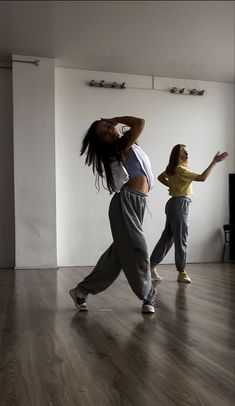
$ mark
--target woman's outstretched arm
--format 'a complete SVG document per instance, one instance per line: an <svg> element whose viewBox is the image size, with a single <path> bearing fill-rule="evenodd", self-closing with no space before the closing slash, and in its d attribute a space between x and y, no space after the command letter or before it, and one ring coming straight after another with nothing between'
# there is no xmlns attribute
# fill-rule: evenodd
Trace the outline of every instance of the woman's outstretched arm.
<svg viewBox="0 0 235 406"><path fill-rule="evenodd" d="M197 177L193 180L195 181L204 182L210 174L213 168L217 163L222 161L227 158L228 154L227 152L222 152L224 153L217 152L217 153L214 157L211 163L210 164L202 174L195 176Z"/></svg>

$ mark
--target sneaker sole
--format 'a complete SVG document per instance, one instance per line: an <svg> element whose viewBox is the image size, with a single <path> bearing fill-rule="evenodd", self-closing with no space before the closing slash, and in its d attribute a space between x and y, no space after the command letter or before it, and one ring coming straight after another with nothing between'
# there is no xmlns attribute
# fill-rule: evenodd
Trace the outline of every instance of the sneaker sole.
<svg viewBox="0 0 235 406"><path fill-rule="evenodd" d="M155 310L153 306L149 305L143 305L142 308L142 313L146 314L150 314L155 313Z"/></svg>
<svg viewBox="0 0 235 406"><path fill-rule="evenodd" d="M79 310L84 312L87 311L88 311L88 305L86 303L82 303L84 304L79 305Z"/></svg>
<svg viewBox="0 0 235 406"><path fill-rule="evenodd" d="M177 282L184 283L191 283L191 280L177 280Z"/></svg>
<svg viewBox="0 0 235 406"><path fill-rule="evenodd" d="M74 289L71 289L69 292L69 293L71 297L74 302L75 307L80 311L88 311L88 307L86 303L84 303L80 305L77 302L77 297L75 292Z"/></svg>
<svg viewBox="0 0 235 406"><path fill-rule="evenodd" d="M151 277L151 281L154 282L160 282L164 279L163 278Z"/></svg>

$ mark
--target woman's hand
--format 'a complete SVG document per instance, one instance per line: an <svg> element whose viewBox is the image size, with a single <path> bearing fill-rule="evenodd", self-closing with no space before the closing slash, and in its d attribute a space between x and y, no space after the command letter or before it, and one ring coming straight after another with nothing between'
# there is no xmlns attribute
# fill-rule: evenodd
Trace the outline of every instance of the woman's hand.
<svg viewBox="0 0 235 406"><path fill-rule="evenodd" d="M227 152L222 152L224 153L217 152L217 153L214 157L212 162L215 163L221 162L222 161L227 158L228 154Z"/></svg>
<svg viewBox="0 0 235 406"><path fill-rule="evenodd" d="M224 153L217 152L217 153L214 157L211 163L205 171L201 174L196 176L195 181L202 181L204 182L207 178L211 172L213 167L217 164L216 163L220 162L227 158L228 154L227 152L222 152Z"/></svg>

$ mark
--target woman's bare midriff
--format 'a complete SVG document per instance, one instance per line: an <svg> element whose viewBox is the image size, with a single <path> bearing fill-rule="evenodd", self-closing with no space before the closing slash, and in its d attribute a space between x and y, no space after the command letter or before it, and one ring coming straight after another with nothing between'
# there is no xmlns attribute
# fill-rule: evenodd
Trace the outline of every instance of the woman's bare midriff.
<svg viewBox="0 0 235 406"><path fill-rule="evenodd" d="M149 187L147 179L145 175L139 175L131 179L124 185L131 188L146 195L148 195L149 191Z"/></svg>

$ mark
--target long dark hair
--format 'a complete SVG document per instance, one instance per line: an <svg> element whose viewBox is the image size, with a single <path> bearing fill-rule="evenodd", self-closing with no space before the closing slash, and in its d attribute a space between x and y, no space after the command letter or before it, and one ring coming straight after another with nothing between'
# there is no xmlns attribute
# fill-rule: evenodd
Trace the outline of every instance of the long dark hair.
<svg viewBox="0 0 235 406"><path fill-rule="evenodd" d="M81 156L86 152L85 164L92 167L93 172L96 177L95 185L98 191L100 190L100 179L102 184L105 189L109 190L110 194L116 191L113 177L111 169L111 164L112 160L117 160L122 161L121 151L123 142L122 137L114 143L110 144L101 140L96 131L97 126L100 120L95 120L91 125L83 139L81 148L80 153ZM106 187L104 184L104 177L106 180Z"/></svg>
<svg viewBox="0 0 235 406"><path fill-rule="evenodd" d="M178 144L174 146L171 152L168 165L167 164L166 170L165 170L168 175L173 175L175 172L176 167L179 165L179 158L182 147L187 147L183 144Z"/></svg>

